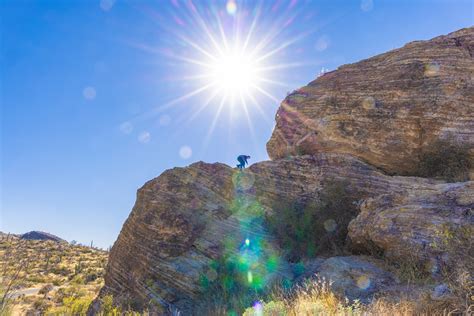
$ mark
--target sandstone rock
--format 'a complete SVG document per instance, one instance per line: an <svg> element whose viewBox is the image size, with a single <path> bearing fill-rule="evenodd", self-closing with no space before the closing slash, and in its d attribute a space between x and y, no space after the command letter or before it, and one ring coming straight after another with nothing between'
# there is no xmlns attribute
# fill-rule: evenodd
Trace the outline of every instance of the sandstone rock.
<svg viewBox="0 0 474 316"><path fill-rule="evenodd" d="M396 277L382 268L383 264L367 257L350 256L348 257L333 257L325 260L318 270L317 275L330 282L333 291L350 300L359 300L363 303L369 302L375 294L384 290L396 283Z"/></svg>
<svg viewBox="0 0 474 316"><path fill-rule="evenodd" d="M474 26L427 41L418 41L410 43L401 48L352 64L343 66L318 78L306 86L288 95L281 105L276 115L276 126L267 145L267 150L272 160L294 155L328 152L351 154L391 174L410 175L417 174L418 159L422 149L438 139L452 137L474 149Z"/></svg>
<svg viewBox="0 0 474 316"><path fill-rule="evenodd" d="M474 251L472 243L474 234L474 181L461 183L447 184L439 184L423 188L419 187L412 190L399 193L393 192L373 198L367 199L361 206L361 213L349 224L349 235L354 245L364 248L375 246L383 250L386 257L406 262L410 260L422 265L433 273L437 273L442 265L452 266L461 263L465 263L474 257Z"/></svg>
<svg viewBox="0 0 474 316"><path fill-rule="evenodd" d="M241 248L248 238L250 244L257 244L258 259L252 263L256 266L255 271L264 275L264 283L269 283L273 278L291 277L291 271L282 257L280 250L273 239L266 231L262 221L263 212L271 212L271 206L280 201L291 201L302 196L316 195L326 179L344 179L349 183L355 196L374 197L392 192L412 192L416 190L429 191L432 186L439 182L427 179L386 176L368 165L352 157L336 154L321 154L313 156L308 156L256 163L242 173L223 164L196 163L186 168L176 168L165 172L159 177L147 183L138 191L136 203L111 251L102 294L112 293L118 303L125 304L132 302L132 306L158 310L171 305L186 313L192 313L203 291L200 281L203 275L211 279L215 272L208 266L225 252L248 259ZM273 269L264 268L273 259Z"/></svg>
<svg viewBox="0 0 474 316"><path fill-rule="evenodd" d="M101 296L110 293L114 295L115 303L160 314L177 309L186 315L194 314L205 290L206 283L218 278L216 263L221 257L232 256L238 258L248 271L248 282L264 286L279 278L293 278L294 268L286 262L277 242L267 231L262 219L276 204L317 197L326 182L332 180L342 180L348 183L350 196L363 202L360 215L350 223L349 235L354 246L366 251L373 247L382 250L387 257L399 260L410 256L433 271L453 262L453 253L448 249L454 239L468 239L472 236L474 197L473 182L448 184L441 181L412 177L390 176L386 173L406 175L416 173L420 151L428 144L441 137L453 137L472 147L474 143L474 61L474 27L426 41L410 43L404 47L328 73L288 96L278 110L276 127L266 149L273 160L255 164L241 172L222 164L195 163L185 168L175 168L148 182L138 191L135 205L111 251ZM334 289L352 298L366 299L393 281L392 275L377 267L377 263L356 257L346 257L314 262L305 273L314 269L334 280ZM100 303L96 299L93 309Z"/></svg>

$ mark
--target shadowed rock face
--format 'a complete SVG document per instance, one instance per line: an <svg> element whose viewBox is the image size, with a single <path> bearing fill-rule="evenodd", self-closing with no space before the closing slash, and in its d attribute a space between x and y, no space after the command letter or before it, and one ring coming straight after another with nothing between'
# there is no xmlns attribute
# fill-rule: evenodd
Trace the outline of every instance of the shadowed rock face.
<svg viewBox="0 0 474 316"><path fill-rule="evenodd" d="M474 28L467 28L432 40L412 42L401 48L352 64L343 66L336 70L323 75L308 85L288 95L282 103L276 115L276 127L266 147L271 159L277 159L293 155L329 152L350 154L387 172L402 175L415 175L421 149L439 138L453 137L473 148L474 141Z"/></svg>
<svg viewBox="0 0 474 316"><path fill-rule="evenodd" d="M353 194L363 198L378 197L392 191L402 195L428 191L435 186L440 190L450 185L426 179L388 176L350 156L334 154L321 154L313 156L308 156L258 163L241 173L223 164L196 163L186 168L177 168L167 171L157 178L147 183L138 191L136 203L111 251L103 293L113 293L118 303L126 304L131 301L138 307L154 308L158 311L170 304L187 313L192 313L203 290L199 278L207 273L210 263L221 256L224 251L238 254L245 240L258 240L262 244L260 255L263 260L273 255L280 259L274 271L262 271L268 284L275 277L293 278L276 243L267 233L261 219L264 212L271 212L270 207L278 201L291 201L302 196L316 195L326 179L344 179L349 183ZM450 221L449 214L441 216L447 216L446 221ZM158 303L158 307L149 302Z"/></svg>
<svg viewBox="0 0 474 316"><path fill-rule="evenodd" d="M463 262L455 262L462 258L474 258L474 249L472 243L472 236L474 236L474 181L461 183L432 185L428 188L420 188L414 191L407 191L400 193L391 193L368 199L361 205L361 214L349 224L349 236L356 247L366 248L371 244L383 250L386 257L401 261L412 260L423 264L431 272L438 272L442 266L452 267Z"/></svg>

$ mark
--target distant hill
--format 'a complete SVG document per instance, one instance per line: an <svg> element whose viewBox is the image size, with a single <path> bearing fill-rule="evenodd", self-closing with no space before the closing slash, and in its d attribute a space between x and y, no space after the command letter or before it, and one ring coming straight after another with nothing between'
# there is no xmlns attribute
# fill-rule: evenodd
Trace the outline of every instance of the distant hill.
<svg viewBox="0 0 474 316"><path fill-rule="evenodd" d="M31 231L20 235L20 239L29 240L50 240L58 242L65 242L67 241L59 237L49 233L38 231Z"/></svg>

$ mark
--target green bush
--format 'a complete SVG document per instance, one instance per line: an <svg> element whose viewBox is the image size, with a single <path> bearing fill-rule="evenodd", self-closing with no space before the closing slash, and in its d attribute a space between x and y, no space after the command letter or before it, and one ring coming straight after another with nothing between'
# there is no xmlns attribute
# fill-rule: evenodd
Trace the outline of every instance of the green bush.
<svg viewBox="0 0 474 316"><path fill-rule="evenodd" d="M100 314L103 315L108 315L117 316L122 314L121 309L115 306L114 305L114 300L112 295L105 295L101 300L101 309Z"/></svg>
<svg viewBox="0 0 474 316"><path fill-rule="evenodd" d="M473 166L472 159L469 154L469 147L455 140L455 139L451 137L443 140L438 140L432 143L423 149L420 155L418 170L418 176L445 180L449 182L461 182L469 180L469 171Z"/></svg>
<svg viewBox="0 0 474 316"><path fill-rule="evenodd" d="M99 276L98 275L96 272L88 272L85 277L85 283L88 283L93 282L98 279Z"/></svg>
<svg viewBox="0 0 474 316"><path fill-rule="evenodd" d="M53 267L50 271L51 273L62 276L67 276L73 272L74 271L69 270L68 268L63 266L58 266L60 267Z"/></svg>
<svg viewBox="0 0 474 316"><path fill-rule="evenodd" d="M273 207L273 212L266 219L270 232L275 235L281 247L288 251L288 259L294 263L305 257L313 257L324 254L336 254L341 252L345 244L347 233L347 227L350 221L357 215L358 211L357 207L354 202L356 200L348 193L348 183L340 181L332 181L325 184L320 192L318 197L302 199L289 203L282 203L280 202Z"/></svg>
<svg viewBox="0 0 474 316"><path fill-rule="evenodd" d="M93 297L89 296L81 297L73 296L69 296L63 298L62 306L55 308L50 308L46 314L51 315L86 315L89 307L93 300Z"/></svg>

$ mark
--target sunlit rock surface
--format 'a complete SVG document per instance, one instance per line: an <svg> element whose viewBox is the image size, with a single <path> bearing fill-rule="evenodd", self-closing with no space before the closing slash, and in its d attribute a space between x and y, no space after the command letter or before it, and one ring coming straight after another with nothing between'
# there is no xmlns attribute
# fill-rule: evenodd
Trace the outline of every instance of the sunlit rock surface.
<svg viewBox="0 0 474 316"><path fill-rule="evenodd" d="M267 151L272 159L279 159L287 156L321 152L348 153L389 173L403 175L415 175L421 149L439 138L453 137L473 148L474 144L474 29L472 27L426 41L418 41L410 43L401 48L352 64L343 66L318 78L306 86L293 92L284 99L276 115L276 126L267 145Z"/></svg>

